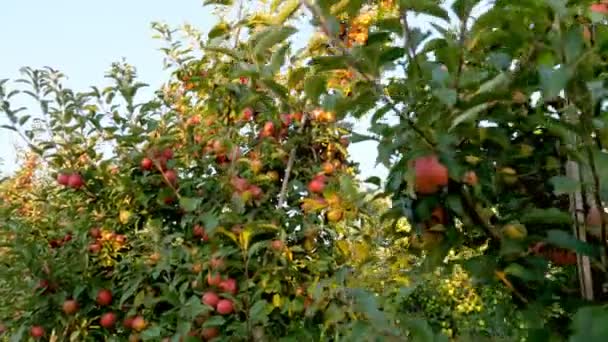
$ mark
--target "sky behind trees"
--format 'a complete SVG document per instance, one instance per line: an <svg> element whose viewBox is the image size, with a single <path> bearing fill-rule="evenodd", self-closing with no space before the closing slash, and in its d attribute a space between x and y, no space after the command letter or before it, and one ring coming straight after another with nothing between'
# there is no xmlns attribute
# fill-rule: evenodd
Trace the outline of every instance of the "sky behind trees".
<svg viewBox="0 0 608 342"><path fill-rule="evenodd" d="M20 0L4 3L0 12L0 37L2 61L0 65L0 79L16 79L20 77L19 68L26 66L37 68L48 66L60 70L67 76L67 86L79 91L87 90L90 85L105 85L104 73L112 63L124 57L128 63L136 67L141 81L148 83L150 93L161 85L168 77L168 72L163 70L162 53L158 50L162 43L152 38L151 23L155 21L165 22L174 28L186 22L204 32L208 31L216 21L210 7L203 7L200 0L169 1L165 0L107 0L102 2L71 0L42 1L38 0ZM0 133L0 175L16 170L15 145L23 145L18 136L9 131L2 129ZM385 174L385 170L375 167L376 150L373 143L359 143L351 146L350 151L355 161L360 162L364 177ZM34 103L24 102L17 104L37 109ZM0 116L0 125L7 119Z"/></svg>

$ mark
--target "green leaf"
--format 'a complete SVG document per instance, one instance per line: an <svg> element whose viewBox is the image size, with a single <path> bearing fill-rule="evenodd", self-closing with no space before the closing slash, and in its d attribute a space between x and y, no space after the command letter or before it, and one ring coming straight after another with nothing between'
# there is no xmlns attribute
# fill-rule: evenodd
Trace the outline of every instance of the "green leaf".
<svg viewBox="0 0 608 342"><path fill-rule="evenodd" d="M260 39L256 43L253 49L254 54L259 58L260 58L271 48L286 40L286 39L297 31L296 29L290 26L284 26L276 27L269 28L260 35Z"/></svg>
<svg viewBox="0 0 608 342"><path fill-rule="evenodd" d="M437 4L437 1L431 0L401 0L400 3L402 9L429 15L443 19L446 21L449 21L449 17L448 12Z"/></svg>
<svg viewBox="0 0 608 342"><path fill-rule="evenodd" d="M144 341L149 340L153 340L157 341L160 339L161 333L162 331L160 326L156 325L145 330L141 332L141 337Z"/></svg>
<svg viewBox="0 0 608 342"><path fill-rule="evenodd" d="M305 80L304 86L304 90L306 95L313 103L317 103L320 95L326 91L326 78L320 75L317 75L309 77Z"/></svg>
<svg viewBox="0 0 608 342"><path fill-rule="evenodd" d="M456 14L461 21L467 21L473 9L481 0L456 0L452 5L452 9Z"/></svg>
<svg viewBox="0 0 608 342"><path fill-rule="evenodd" d="M230 32L230 26L225 22L220 22L211 29L208 34L208 39L212 39L223 36Z"/></svg>
<svg viewBox="0 0 608 342"><path fill-rule="evenodd" d="M466 110L460 114L454 119L450 128L450 131L461 123L476 120L479 114L483 112L489 108L494 104L486 101L486 103L482 103Z"/></svg>
<svg viewBox="0 0 608 342"><path fill-rule="evenodd" d="M456 104L457 98L457 93L454 89L442 87L442 88L437 89L433 90L433 95L437 98L445 105L450 108L451 108Z"/></svg>
<svg viewBox="0 0 608 342"><path fill-rule="evenodd" d="M228 6L232 5L233 1L231 0L205 0L203 3L204 6L211 5L215 5Z"/></svg>
<svg viewBox="0 0 608 342"><path fill-rule="evenodd" d="M289 45L285 44L275 51L272 56L269 65L270 70L272 75L274 75L279 72L281 67L284 63L286 54L289 48Z"/></svg>
<svg viewBox="0 0 608 342"><path fill-rule="evenodd" d="M373 184L379 187L381 186L381 179L379 177L375 176L371 177L370 177L365 180L365 183Z"/></svg>
<svg viewBox="0 0 608 342"><path fill-rule="evenodd" d="M555 176L548 180L553 186L553 191L556 196L573 193L580 189L580 183L577 181L565 176Z"/></svg>
<svg viewBox="0 0 608 342"><path fill-rule="evenodd" d="M435 335L432 330L432 329L426 320L419 318L412 318L407 320L404 324L408 329L411 335L411 341L420 342L435 342Z"/></svg>
<svg viewBox="0 0 608 342"><path fill-rule="evenodd" d="M266 323L268 320L269 309L272 310L272 306L268 302L264 300L259 300L253 304L249 311L249 316L254 324L261 323Z"/></svg>
<svg viewBox="0 0 608 342"><path fill-rule="evenodd" d="M510 72L503 72L488 81L484 82L479 88L475 95L491 92L495 92L497 90L503 90L507 87L511 80Z"/></svg>
<svg viewBox="0 0 608 342"><path fill-rule="evenodd" d="M510 275L517 277L526 281L539 281L543 279L543 275L532 271L525 268L519 264L515 263L511 263L504 269L504 273Z"/></svg>
<svg viewBox="0 0 608 342"><path fill-rule="evenodd" d="M348 67L348 60L346 56L320 56L312 58L310 65L314 66L317 71L327 71L340 69L344 69Z"/></svg>
<svg viewBox="0 0 608 342"><path fill-rule="evenodd" d="M296 12L300 5L300 0L289 0L284 3L279 12L272 20L273 24L278 25L282 25L288 19Z"/></svg>
<svg viewBox="0 0 608 342"><path fill-rule="evenodd" d="M180 206L187 212L192 212L196 210L201 203L203 199L197 198L181 197L180 200Z"/></svg>
<svg viewBox="0 0 608 342"><path fill-rule="evenodd" d="M218 226L219 222L218 217L212 213L208 212L203 215L199 218L203 223L204 226L206 230L211 231L212 231Z"/></svg>
<svg viewBox="0 0 608 342"><path fill-rule="evenodd" d="M331 303L324 311L324 324L327 328L341 321L345 318L345 313L343 309L339 307L334 303Z"/></svg>
<svg viewBox="0 0 608 342"><path fill-rule="evenodd" d="M377 139L371 136L361 134L354 132L352 132L349 139L351 143L356 143L365 141L372 140L376 141Z"/></svg>
<svg viewBox="0 0 608 342"><path fill-rule="evenodd" d="M562 230L549 230L547 233L547 237L545 241L555 246L575 251L577 253L597 258L599 255L598 249L594 246L578 239L570 233Z"/></svg>
<svg viewBox="0 0 608 342"><path fill-rule="evenodd" d="M528 209L523 215L520 220L522 224L535 224L558 225L567 225L571 224L572 219L569 213L561 211L556 208L542 209L536 208Z"/></svg>
<svg viewBox="0 0 608 342"><path fill-rule="evenodd" d="M565 68L563 66L557 69L541 65L539 68L539 75L543 96L547 100L553 99L558 96L561 90L565 89L567 83L569 79L570 75L569 71Z"/></svg>
<svg viewBox="0 0 608 342"><path fill-rule="evenodd" d="M593 307L584 307L579 309L574 316L571 322L571 330L573 332L568 341L571 342L600 342L608 340L608 319L608 308L601 306L597 306Z"/></svg>

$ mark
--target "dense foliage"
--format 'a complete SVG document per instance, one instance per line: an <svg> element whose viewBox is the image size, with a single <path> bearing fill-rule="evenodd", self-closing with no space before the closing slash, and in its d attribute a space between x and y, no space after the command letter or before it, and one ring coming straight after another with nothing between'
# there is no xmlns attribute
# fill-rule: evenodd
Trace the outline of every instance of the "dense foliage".
<svg viewBox="0 0 608 342"><path fill-rule="evenodd" d="M183 40L175 38L178 31L157 23L152 26L165 45L166 63L173 76L151 99L143 99L134 66L116 62L107 73L110 85L81 92L64 88L59 70L23 68L22 87L0 81L0 108L9 122L3 127L19 134L29 146L20 171L0 184L1 271L0 288L0 329L7 340L252 341L308 341L563 340L605 341L608 311L601 305L606 299L606 216L602 205L608 194L605 101L608 3L587 1L495 1L489 6L475 0L327 1L280 1L258 2L207 1L218 9L220 20L206 35L186 25ZM389 169L389 178L360 179L358 166L349 159L348 145L366 140L378 141L377 161ZM32 111L12 105L20 95L38 101L39 109ZM371 118L368 132L353 132L351 123ZM431 28L429 32L413 23L416 15Z"/></svg>

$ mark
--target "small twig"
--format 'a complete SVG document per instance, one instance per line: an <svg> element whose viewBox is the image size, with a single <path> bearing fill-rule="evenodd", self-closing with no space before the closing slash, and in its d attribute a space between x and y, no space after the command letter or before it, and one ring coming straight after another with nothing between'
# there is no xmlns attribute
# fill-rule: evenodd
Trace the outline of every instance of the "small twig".
<svg viewBox="0 0 608 342"><path fill-rule="evenodd" d="M495 271L495 274L497 277L499 279L523 302L527 304L528 300L518 291L506 277L505 273L501 271Z"/></svg>
<svg viewBox="0 0 608 342"><path fill-rule="evenodd" d="M279 197L278 203L278 207L281 208L285 205L285 203L288 187L290 175L292 171L295 160L297 147L295 145L290 152L288 162L285 171L285 173L280 192ZM298 134L302 134L304 130L307 120L307 114L303 113L302 119L300 123L301 125L298 130Z"/></svg>
<svg viewBox="0 0 608 342"><path fill-rule="evenodd" d="M154 164L159 172L160 172L162 176L164 181L173 191L178 199L181 199L181 197L179 193L175 187L167 178L164 171L163 171L162 167L158 161L155 161Z"/></svg>
<svg viewBox="0 0 608 342"><path fill-rule="evenodd" d="M238 45L240 38L241 26L240 23L237 27L235 34L234 46L235 50L238 46ZM237 15L237 23L241 21L242 19L242 14L244 5L244 1L242 0L240 0Z"/></svg>

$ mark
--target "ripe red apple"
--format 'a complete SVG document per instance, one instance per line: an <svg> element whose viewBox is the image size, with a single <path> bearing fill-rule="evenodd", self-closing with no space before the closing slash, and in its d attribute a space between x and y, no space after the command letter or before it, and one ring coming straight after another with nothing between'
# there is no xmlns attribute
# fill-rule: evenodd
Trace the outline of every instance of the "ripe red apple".
<svg viewBox="0 0 608 342"><path fill-rule="evenodd" d="M100 237L101 235L101 229L96 227L89 229L89 235L94 238L96 239Z"/></svg>
<svg viewBox="0 0 608 342"><path fill-rule="evenodd" d="M174 154L172 150L173 149L167 148L162 152L162 156L168 160L169 160L173 159L174 155Z"/></svg>
<svg viewBox="0 0 608 342"><path fill-rule="evenodd" d="M243 178L236 176L231 178L231 184L235 189L235 190L239 192L243 192L247 190L249 188L249 184L247 180Z"/></svg>
<svg viewBox="0 0 608 342"><path fill-rule="evenodd" d="M595 4L591 4L590 7L589 7L592 12L595 12L601 14L608 15L608 4L604 3L593 3Z"/></svg>
<svg viewBox="0 0 608 342"><path fill-rule="evenodd" d="M204 328L201 333L201 336L207 341L209 341L219 336L220 333L218 328L216 327L211 327L207 328Z"/></svg>
<svg viewBox="0 0 608 342"><path fill-rule="evenodd" d="M71 241L72 239L73 238L71 233L67 233L63 238L63 242L65 242L63 243Z"/></svg>
<svg viewBox="0 0 608 342"><path fill-rule="evenodd" d="M253 118L254 112L252 108L248 107L243 110L243 120L245 121L249 121Z"/></svg>
<svg viewBox="0 0 608 342"><path fill-rule="evenodd" d="M210 259L210 265L212 269L219 269L224 267L224 261L222 258L214 257Z"/></svg>
<svg viewBox="0 0 608 342"><path fill-rule="evenodd" d="M102 289L98 292L96 300L97 302L100 306L106 306L111 304L112 300L112 293L110 290L106 289Z"/></svg>
<svg viewBox="0 0 608 342"><path fill-rule="evenodd" d="M322 193L325 187L325 183L319 179L313 179L308 185L308 190L313 193Z"/></svg>
<svg viewBox="0 0 608 342"><path fill-rule="evenodd" d="M274 135L274 123L270 121L269 121L265 123L261 132L261 137L269 137L273 135Z"/></svg>
<svg viewBox="0 0 608 342"><path fill-rule="evenodd" d="M239 82L244 85L246 85L248 81L248 78L243 76L239 77Z"/></svg>
<svg viewBox="0 0 608 342"><path fill-rule="evenodd" d="M259 186L255 185L251 185L248 190L254 198L258 199L262 196L263 192L261 188Z"/></svg>
<svg viewBox="0 0 608 342"><path fill-rule="evenodd" d="M64 301L62 308L65 314L71 315L77 312L79 307L79 306L76 300L71 299L69 300Z"/></svg>
<svg viewBox="0 0 608 342"><path fill-rule="evenodd" d="M471 186L474 186L478 184L478 178L475 172L473 171L470 171L466 172L463 178L463 182Z"/></svg>
<svg viewBox="0 0 608 342"><path fill-rule="evenodd" d="M127 329L132 329L132 325L134 320L134 317L132 316L128 316L130 317L126 317L123 321L123 326Z"/></svg>
<svg viewBox="0 0 608 342"><path fill-rule="evenodd" d="M107 312L102 315L100 319L100 325L105 328L108 329L112 328L115 325L116 321L116 315L112 312Z"/></svg>
<svg viewBox="0 0 608 342"><path fill-rule="evenodd" d="M221 299L217 304L217 305L216 309L218 313L222 315L226 315L232 313L234 309L232 301L228 299Z"/></svg>
<svg viewBox="0 0 608 342"><path fill-rule="evenodd" d="M33 338L37 339L43 337L45 333L45 331L43 327L36 325L37 326L32 326L30 330L30 334Z"/></svg>
<svg viewBox="0 0 608 342"><path fill-rule="evenodd" d="M284 127L285 127L289 126L292 122L292 115L290 114L281 114L281 121Z"/></svg>
<svg viewBox="0 0 608 342"><path fill-rule="evenodd" d="M271 247L276 251L282 251L284 247L284 244L282 240L280 240L276 239L278 240L273 240L271 243Z"/></svg>
<svg viewBox="0 0 608 342"><path fill-rule="evenodd" d="M141 162L141 168L148 171L152 169L153 167L153 161L149 158L143 158Z"/></svg>
<svg viewBox="0 0 608 342"><path fill-rule="evenodd" d="M136 331L140 331L144 330L146 326L146 322L143 317L139 316L135 316L137 317L134 317L131 325L132 329Z"/></svg>
<svg viewBox="0 0 608 342"><path fill-rule="evenodd" d="M69 175L63 173L59 173L57 176L57 180L58 184L65 186L67 186L69 182Z"/></svg>
<svg viewBox="0 0 608 342"><path fill-rule="evenodd" d="M414 161L416 191L422 194L432 194L437 192L440 187L447 185L448 181L448 170L444 165L440 163L436 155L431 155L418 158Z"/></svg>
<svg viewBox="0 0 608 342"><path fill-rule="evenodd" d="M205 293L204 294L202 298L202 303L203 303L214 308L216 308L217 305L220 299L220 298L215 292L209 291Z"/></svg>
<svg viewBox="0 0 608 342"><path fill-rule="evenodd" d="M70 175L68 181L68 186L72 188L77 189L81 188L84 184L84 181L81 175L76 173Z"/></svg>
<svg viewBox="0 0 608 342"><path fill-rule="evenodd" d="M218 285L218 286L222 291L230 293L235 296L238 290L238 285L235 279L231 278L227 278L229 279L222 280Z"/></svg>
<svg viewBox="0 0 608 342"><path fill-rule="evenodd" d="M98 253L101 249L101 245L97 243L93 243L88 246L89 251L94 254Z"/></svg>
<svg viewBox="0 0 608 342"><path fill-rule="evenodd" d="M164 172L164 175L166 179L170 184L175 185L177 181L177 173L173 170L168 170Z"/></svg>
<svg viewBox="0 0 608 342"><path fill-rule="evenodd" d="M211 273L209 273L207 278L207 282L209 286L216 286L220 284L222 280L220 275L219 273L215 273L213 276Z"/></svg>

